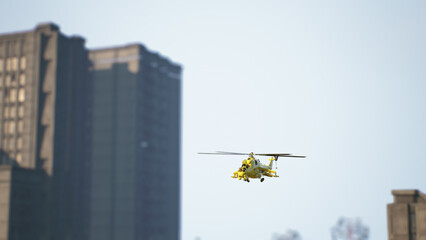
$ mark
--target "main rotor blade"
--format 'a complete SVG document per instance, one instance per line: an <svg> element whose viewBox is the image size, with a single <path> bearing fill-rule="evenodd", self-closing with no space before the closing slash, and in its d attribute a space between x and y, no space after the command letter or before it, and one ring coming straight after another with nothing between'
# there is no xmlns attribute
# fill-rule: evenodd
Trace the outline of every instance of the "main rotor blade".
<svg viewBox="0 0 426 240"><path fill-rule="evenodd" d="M306 158L306 156L299 156L293 155L289 155L287 156L279 156L282 157L286 157L299 158Z"/></svg>
<svg viewBox="0 0 426 240"><path fill-rule="evenodd" d="M197 154L205 154L222 155L248 155L265 156L283 157L301 158L305 158L307 156L300 156L294 155L287 153L264 153L260 154L248 153L242 153L230 152L220 151L216 151L212 153L207 153L201 152Z"/></svg>
<svg viewBox="0 0 426 240"><path fill-rule="evenodd" d="M305 158L307 156L298 156L287 153L279 153L275 154L271 153L271 154L269 153L267 154L253 154L255 155L266 156L270 156L285 157L301 158Z"/></svg>
<svg viewBox="0 0 426 240"><path fill-rule="evenodd" d="M287 153L265 153L267 154L261 153L263 154L255 154L253 155L266 156L288 156L292 154Z"/></svg>
<svg viewBox="0 0 426 240"><path fill-rule="evenodd" d="M217 151L213 153L209 153L201 152L197 154L207 154L222 155L250 155L248 154L242 153L226 152L221 151Z"/></svg>
<svg viewBox="0 0 426 240"><path fill-rule="evenodd" d="M231 155L251 155L248 153L240 153L230 152L220 151L216 151L217 153Z"/></svg>

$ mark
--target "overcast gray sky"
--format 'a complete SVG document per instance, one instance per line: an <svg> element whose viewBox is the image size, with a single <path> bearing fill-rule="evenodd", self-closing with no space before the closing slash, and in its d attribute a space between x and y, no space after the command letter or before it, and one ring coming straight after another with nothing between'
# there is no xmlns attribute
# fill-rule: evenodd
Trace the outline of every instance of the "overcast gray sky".
<svg viewBox="0 0 426 240"><path fill-rule="evenodd" d="M245 239L249 240L270 239L274 233L283 233L290 229L298 230L304 240L331 239L330 230L340 217L359 218L370 228L370 239L387 239L386 204L393 202L390 190L395 189L418 189L426 193L425 159L426 151L426 93L426 1L365 0L355 1L326 0L320 1L271 1L224 0L208 1L185 0L177 1L86 0L62 1L45 0L33 1L16 0L1 2L0 33L32 29L40 22L52 21L58 24L66 35L80 35L86 38L88 47L104 47L139 42L184 66L183 82L182 181L182 240ZM230 178L241 164L242 157L197 155L196 152L216 150L246 152L286 152L309 156L305 159L280 159L278 165L279 178L267 179L262 183L253 180L250 184Z"/></svg>

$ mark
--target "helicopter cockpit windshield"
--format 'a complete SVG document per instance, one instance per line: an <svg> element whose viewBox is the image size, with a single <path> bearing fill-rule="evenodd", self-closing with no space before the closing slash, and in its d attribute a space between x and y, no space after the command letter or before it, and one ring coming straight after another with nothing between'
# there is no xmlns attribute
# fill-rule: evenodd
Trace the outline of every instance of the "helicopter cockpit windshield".
<svg viewBox="0 0 426 240"><path fill-rule="evenodd" d="M239 169L240 172L244 172L251 166L249 164L245 163L245 161L243 161L242 165Z"/></svg>

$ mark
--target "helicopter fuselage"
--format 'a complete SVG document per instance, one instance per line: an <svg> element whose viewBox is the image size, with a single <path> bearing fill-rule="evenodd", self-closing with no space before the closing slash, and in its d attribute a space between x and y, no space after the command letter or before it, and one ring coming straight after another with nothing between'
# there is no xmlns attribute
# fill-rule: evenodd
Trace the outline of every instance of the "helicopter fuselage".
<svg viewBox="0 0 426 240"><path fill-rule="evenodd" d="M249 157L248 159L242 161L242 166L233 174L232 178L238 178L238 180L244 179L242 180L249 182L251 177L252 178L260 178L263 183L264 177L264 176L271 177L278 177L275 171L272 170L272 161L276 159L272 158L270 159L270 163L269 165L263 164L257 159L253 157Z"/></svg>

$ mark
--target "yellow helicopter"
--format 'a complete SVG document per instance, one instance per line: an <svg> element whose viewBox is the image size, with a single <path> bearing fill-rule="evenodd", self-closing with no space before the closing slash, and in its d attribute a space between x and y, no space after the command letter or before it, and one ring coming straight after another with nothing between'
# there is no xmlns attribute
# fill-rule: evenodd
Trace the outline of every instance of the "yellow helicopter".
<svg viewBox="0 0 426 240"><path fill-rule="evenodd" d="M225 152L221 151L217 151L213 153L198 153L201 154L228 155L248 155L249 157L242 161L242 166L233 174L232 178L238 178L238 181L242 179L245 181L250 182L250 178L260 178L260 182L264 182L264 176L271 177L279 177L276 172L272 170L273 168L273 161L277 161L279 157L305 158L305 156L297 156L287 153L270 153L256 154L252 152L247 154L245 153ZM257 159L253 156L272 156L269 160L269 165L263 164Z"/></svg>

